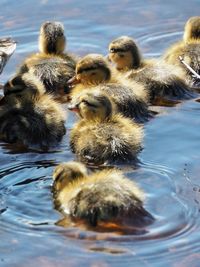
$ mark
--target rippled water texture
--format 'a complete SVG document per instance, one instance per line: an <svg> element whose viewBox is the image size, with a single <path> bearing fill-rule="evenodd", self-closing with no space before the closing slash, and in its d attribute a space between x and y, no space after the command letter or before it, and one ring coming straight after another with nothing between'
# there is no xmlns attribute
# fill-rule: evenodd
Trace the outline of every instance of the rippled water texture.
<svg viewBox="0 0 200 267"><path fill-rule="evenodd" d="M180 267L184 266L200 267L200 218L199 214L200 202L200 141L199 137L200 127L200 103L191 100L170 108L161 108L161 114L145 125L145 134L144 149L140 155L140 165L138 169L129 168L129 177L137 182L147 193L146 209L151 212L156 219L155 223L145 228L146 232L135 235L122 235L99 233L75 227L64 228L55 224L63 218L60 213L53 208L51 189L52 180L51 176L54 166L60 162L67 161L74 158L68 147L68 136L65 136L61 144L55 149L48 153L19 153L16 147L9 146L0 142L0 266L30 267L81 266L105 267L110 266L144 266ZM190 16L199 15L200 5L199 0L192 0L188 1L176 0L163 1L159 0L121 1L117 0L106 1L34 0L24 1L0 0L0 36L11 36L18 41L17 50L10 60L1 76L1 83L5 82L14 72L16 67L27 54L37 50L37 38L40 25L44 20L55 20L62 21L65 26L69 50L78 54L83 55L89 52L96 52L106 54L107 45L112 39L120 35L131 35L137 40L145 56L160 56L165 48L182 36L184 23ZM73 126L74 117L70 113L66 125L68 129Z"/></svg>

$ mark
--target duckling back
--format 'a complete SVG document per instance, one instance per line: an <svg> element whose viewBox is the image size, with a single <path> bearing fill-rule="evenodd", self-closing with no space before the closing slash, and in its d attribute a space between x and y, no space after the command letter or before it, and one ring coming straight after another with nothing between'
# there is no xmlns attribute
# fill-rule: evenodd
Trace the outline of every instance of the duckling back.
<svg viewBox="0 0 200 267"><path fill-rule="evenodd" d="M65 94L70 92L70 88L67 85L68 80L74 76L75 72L75 62L65 60L60 57L56 55L52 57L51 55L37 54L39 55L35 55L31 58L32 57L28 58L22 67L19 72L22 73L26 73L27 71L32 74L33 74L40 79L43 83L45 87L47 92L53 93L61 95Z"/></svg>
<svg viewBox="0 0 200 267"><path fill-rule="evenodd" d="M137 81L138 83L142 83L149 92L150 100L152 103L157 97L165 98L173 100L180 99L188 99L192 97L192 92L189 88L184 79L184 71L180 68L163 62L158 60L151 60L150 63L147 63L146 66L136 71L134 70L127 72L125 75L126 78Z"/></svg>
<svg viewBox="0 0 200 267"><path fill-rule="evenodd" d="M131 119L125 118L119 115L115 115L112 119L102 122L89 122L82 120L75 124L70 134L70 146L72 150L78 157L81 161L96 164L101 164L111 162L125 162L137 159L137 155L141 150L142 146L141 143L143 135L142 127L133 122Z"/></svg>
<svg viewBox="0 0 200 267"><path fill-rule="evenodd" d="M1 106L0 119L0 132L6 142L20 142L26 145L31 145L48 146L53 145L60 141L65 132L65 128L64 123L65 117L64 113L59 104L54 101L51 96L44 94L41 90L43 87L42 83L35 77L25 73L21 78L15 78L15 83L9 86L13 86L10 91L8 87L4 99L5 103Z"/></svg>
<svg viewBox="0 0 200 267"><path fill-rule="evenodd" d="M8 108L8 111L2 115L0 113L0 132L3 140L10 143L14 143L17 142L22 143L27 146L33 145L37 145L41 147L48 147L57 143L61 140L66 131L65 129L63 116L58 116L60 112L57 108L54 107L49 99L39 99L34 101L35 103L30 102L24 103L19 103L11 108ZM48 104L48 107L43 106ZM3 107L4 110L8 107Z"/></svg>
<svg viewBox="0 0 200 267"><path fill-rule="evenodd" d="M153 221L153 217L145 210L143 206L144 194L140 188L133 182L124 177L120 171L113 169L109 170L99 171L90 175L75 179L75 180L68 184L60 191L56 191L56 199L59 204L60 208L65 214L70 216L74 220L80 219L92 226L96 226L102 222L121 222L128 218L132 225L148 223ZM64 170L62 177L62 179L66 179ZM56 187L56 179L53 186Z"/></svg>
<svg viewBox="0 0 200 267"><path fill-rule="evenodd" d="M141 88L143 91L143 86L140 87L140 85L134 82L132 86L134 87L130 87L130 84L121 84L111 83L103 84L99 86L96 88L109 95L112 100L115 104L117 108L117 111L121 113L124 116L129 118L133 118L136 122L143 123L149 120L151 117L150 111L148 109L148 102L146 101L146 97L142 97L137 95Z"/></svg>

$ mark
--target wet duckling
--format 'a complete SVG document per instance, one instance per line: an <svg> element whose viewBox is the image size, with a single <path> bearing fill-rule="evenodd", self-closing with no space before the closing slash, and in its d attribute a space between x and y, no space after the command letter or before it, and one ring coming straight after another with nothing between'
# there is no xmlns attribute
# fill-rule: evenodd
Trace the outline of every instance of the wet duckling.
<svg viewBox="0 0 200 267"><path fill-rule="evenodd" d="M29 72L35 75L42 81L46 88L47 92L51 92L63 94L63 88L67 94L69 93L69 89L67 86L67 82L70 78L74 76L75 72L76 61L75 57L69 54L64 52L66 41L64 33L64 27L62 23L58 22L49 22L49 21L42 24L40 31L39 40L39 50L40 52L27 57L20 67L18 71L19 74Z"/></svg>
<svg viewBox="0 0 200 267"><path fill-rule="evenodd" d="M73 152L77 155L80 160L89 164L105 164L109 162L123 162L136 159L137 155L141 150L141 144L143 136L143 132L142 127L134 122L130 118L126 118L119 114L113 114L113 109L112 104L107 95L106 95L99 91L92 91L88 90L88 92L83 93L73 101L69 107L69 109L77 112L82 119L76 123L71 131L70 138L70 145Z"/></svg>
<svg viewBox="0 0 200 267"><path fill-rule="evenodd" d="M141 226L142 225L152 223L153 219L152 215L144 209L143 205L144 197L145 197L144 192L140 189L136 183L126 178L122 173L122 172L116 169L109 169L98 171L92 174L88 175L87 170L83 164L75 162L70 162L61 164L55 168L53 175L54 182L53 185L53 189L55 200L55 205L66 215L71 217L73 221L82 220L89 225L94 227L103 222L123 222L126 218L133 225Z"/></svg>
<svg viewBox="0 0 200 267"><path fill-rule="evenodd" d="M148 120L150 115L148 108L148 95L143 86L133 81L129 81L125 79L119 74L115 73L115 71L111 69L108 63L105 58L101 55L97 54L89 54L81 59L77 64L76 69L76 73L75 77L71 79L68 83L76 86L72 89L71 96L72 98L81 92L86 89L95 90L100 90L103 92L107 93L112 100L116 105L118 109L124 116L134 118L138 122L143 122Z"/></svg>
<svg viewBox="0 0 200 267"><path fill-rule="evenodd" d="M17 76L5 84L4 89L4 97L1 101L0 112L0 136L4 141L12 143L18 142L27 146L32 145L37 145L44 148L55 144L60 141L65 133L65 125L64 127L65 116L64 112L58 103L52 99L52 97L45 93L45 89L40 80L36 77L26 73L21 76Z"/></svg>
<svg viewBox="0 0 200 267"><path fill-rule="evenodd" d="M184 77L184 72L179 68L165 63L160 60L151 59L145 60L142 58L141 53L138 46L135 41L131 38L127 36L122 36L112 41L109 46L109 58L116 66L117 70L124 74L125 77L129 79L137 82L144 85L144 87L148 90L150 97L150 102L154 101L158 97L163 97L179 99L183 99L191 97L191 93L186 83L182 77Z"/></svg>
<svg viewBox="0 0 200 267"><path fill-rule="evenodd" d="M7 62L10 57L14 52L16 48L16 43L13 39L9 38L0 38L0 74L1 74Z"/></svg>
<svg viewBox="0 0 200 267"><path fill-rule="evenodd" d="M186 63L198 74L200 75L200 16L195 16L197 17L192 17L186 22L184 31L183 40L179 41L174 44L164 53L163 57L165 61L171 64L182 67L182 68L186 73L188 79L191 85L195 85L195 83L196 83L200 84L200 83L199 79L195 78L191 72L182 64L179 57L181 56Z"/></svg>

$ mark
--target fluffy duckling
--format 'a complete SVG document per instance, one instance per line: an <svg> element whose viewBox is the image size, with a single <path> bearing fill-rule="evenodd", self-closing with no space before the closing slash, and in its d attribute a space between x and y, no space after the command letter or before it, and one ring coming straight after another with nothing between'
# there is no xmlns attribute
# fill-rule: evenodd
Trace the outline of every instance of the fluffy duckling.
<svg viewBox="0 0 200 267"><path fill-rule="evenodd" d="M183 98L189 98L191 95L191 93L183 78L185 73L179 68L165 63L160 60L152 60L154 59L145 60L142 58L140 50L135 41L131 38L127 36L123 36L116 39L110 43L109 48L109 58L116 66L117 70L125 74L125 77L129 79L137 82L144 85L144 87L148 90L150 97L150 101L152 101L158 97L165 97L178 99Z"/></svg>
<svg viewBox="0 0 200 267"><path fill-rule="evenodd" d="M124 116L134 118L138 122L143 122L149 119L150 112L148 110L148 96L143 86L133 81L129 81L125 79L119 74L115 73L110 67L108 63L102 55L96 54L89 54L81 59L77 64L76 69L76 73L75 77L69 80L68 84L76 86L72 89L71 96L72 98L81 92L86 89L95 90L99 90L108 94L109 96L116 105L119 112L121 112Z"/></svg>
<svg viewBox="0 0 200 267"><path fill-rule="evenodd" d="M53 190L55 198L55 203L64 214L70 216L72 220L82 220L91 226L95 227L102 222L119 222L123 221L127 218L134 225L151 223L153 221L153 217L143 208L144 192L140 189L136 183L126 178L119 170L113 169L102 170L89 175L88 174L87 170L83 164L75 162L62 163L54 169L53 177L54 181L53 186Z"/></svg>
<svg viewBox="0 0 200 267"><path fill-rule="evenodd" d="M63 111L57 102L52 99L52 97L45 93L45 88L39 79L27 73L21 76L17 76L5 84L4 89L4 97L1 101L0 112L0 133L1 139L11 143L18 142L28 146L31 145L38 145L45 148L55 144L60 141L65 132L65 128L64 124L65 118Z"/></svg>
<svg viewBox="0 0 200 267"><path fill-rule="evenodd" d="M40 31L39 40L39 53L37 53L27 57L20 67L18 71L19 74L29 72L37 76L43 83L47 91L61 94L63 91L63 88L66 93L69 93L69 89L67 85L67 81L74 76L75 72L76 60L72 55L64 53L65 46L66 40L64 33L64 27L62 23L58 22L49 22L49 21L42 24Z"/></svg>
<svg viewBox="0 0 200 267"><path fill-rule="evenodd" d="M122 162L136 159L137 154L141 151L141 143L143 136L142 127L137 124L130 119L126 118L119 114L113 114L113 109L112 104L108 97L101 92L89 90L73 100L69 109L77 112L82 119L74 125L70 135L70 145L72 150L78 157L83 162L94 164L103 164L109 162Z"/></svg>
<svg viewBox="0 0 200 267"><path fill-rule="evenodd" d="M14 52L16 48L16 43L13 39L9 38L1 38L0 41L0 74L1 74L7 62L10 57Z"/></svg>
<svg viewBox="0 0 200 267"><path fill-rule="evenodd" d="M198 74L200 75L200 16L195 16L197 17L192 17L186 22L184 31L183 40L180 41L174 44L165 52L163 57L165 61L174 65L182 67L183 70L186 71L187 77L191 85L195 85L196 81L199 85L200 82L199 79L195 78L192 74L181 62L179 57L181 56L186 63Z"/></svg>

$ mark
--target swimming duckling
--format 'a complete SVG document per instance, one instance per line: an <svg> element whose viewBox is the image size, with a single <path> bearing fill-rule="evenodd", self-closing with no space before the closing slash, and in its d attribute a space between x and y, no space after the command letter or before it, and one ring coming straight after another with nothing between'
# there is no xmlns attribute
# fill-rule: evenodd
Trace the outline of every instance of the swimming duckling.
<svg viewBox="0 0 200 267"><path fill-rule="evenodd" d="M188 79L191 85L195 85L196 81L199 85L200 83L199 79L195 78L191 72L182 64L179 57L181 56L186 63L198 74L200 75L200 16L195 16L197 17L192 17L186 22L184 31L183 40L179 41L174 44L164 53L163 57L165 61L171 64L182 67L182 68L186 73Z"/></svg>
<svg viewBox="0 0 200 267"><path fill-rule="evenodd" d="M72 89L71 96L72 98L77 95L81 92L86 89L95 90L100 90L103 92L107 93L112 100L116 105L118 109L124 116L134 118L138 122L143 122L149 119L150 112L148 110L148 95L143 86L133 81L129 81L125 79L119 74L115 73L109 66L108 62L104 58L102 55L96 54L89 54L81 59L77 64L76 69L76 76L70 80L69 80L68 84L74 85L76 86Z"/></svg>
<svg viewBox="0 0 200 267"><path fill-rule="evenodd" d="M10 57L14 52L16 48L16 43L13 39L9 38L1 38L0 41L0 74L1 74L7 62Z"/></svg>
<svg viewBox="0 0 200 267"><path fill-rule="evenodd" d="M1 101L0 112L0 135L3 140L10 143L17 142L21 143L27 146L32 145L38 145L41 147L48 147L55 144L60 141L65 133L65 128L64 123L65 117L63 111L57 102L52 99L52 97L45 93L45 89L40 80L36 77L26 73L21 76L17 76L5 84L4 89L4 97Z"/></svg>
<svg viewBox="0 0 200 267"><path fill-rule="evenodd" d="M61 164L55 168L53 175L54 182L53 185L53 190L55 198L55 203L64 214L71 217L72 220L82 220L91 226L95 227L102 222L123 222L126 218L134 225L139 225L153 222L153 218L150 213L145 210L143 206L144 196L145 198L144 192L140 189L136 183L126 178L122 173L122 172L116 169L108 169L96 172L92 174L88 175L87 170L83 164L75 162L70 162Z"/></svg>
<svg viewBox="0 0 200 267"><path fill-rule="evenodd" d="M67 86L67 82L70 78L74 76L75 72L76 61L75 57L69 54L64 53L65 46L66 40L64 33L64 27L62 23L58 22L49 22L49 21L42 24L40 31L39 40L39 50L40 52L27 57L20 67L18 71L19 74L29 72L37 76L43 83L47 91L62 94L64 89L66 93L69 93L69 89Z"/></svg>
<svg viewBox="0 0 200 267"><path fill-rule="evenodd" d="M140 50L135 41L131 38L127 36L123 36L116 39L110 43L109 48L109 58L116 66L117 70L124 74L127 79L133 80L143 85L148 90L150 97L150 101L152 101L158 97L166 97L178 99L191 97L191 93L183 78L185 73L179 68L165 63L160 60L155 60L151 59L145 60L142 58Z"/></svg>
<svg viewBox="0 0 200 267"><path fill-rule="evenodd" d="M137 124L130 119L126 118L119 114L113 114L113 109L112 104L108 97L101 92L88 90L73 101L68 109L78 112L81 120L75 124L71 131L70 138L70 145L72 150L78 157L83 162L100 165L109 162L122 162L130 160L135 160L137 155L141 150L141 143L143 136L142 127Z"/></svg>

